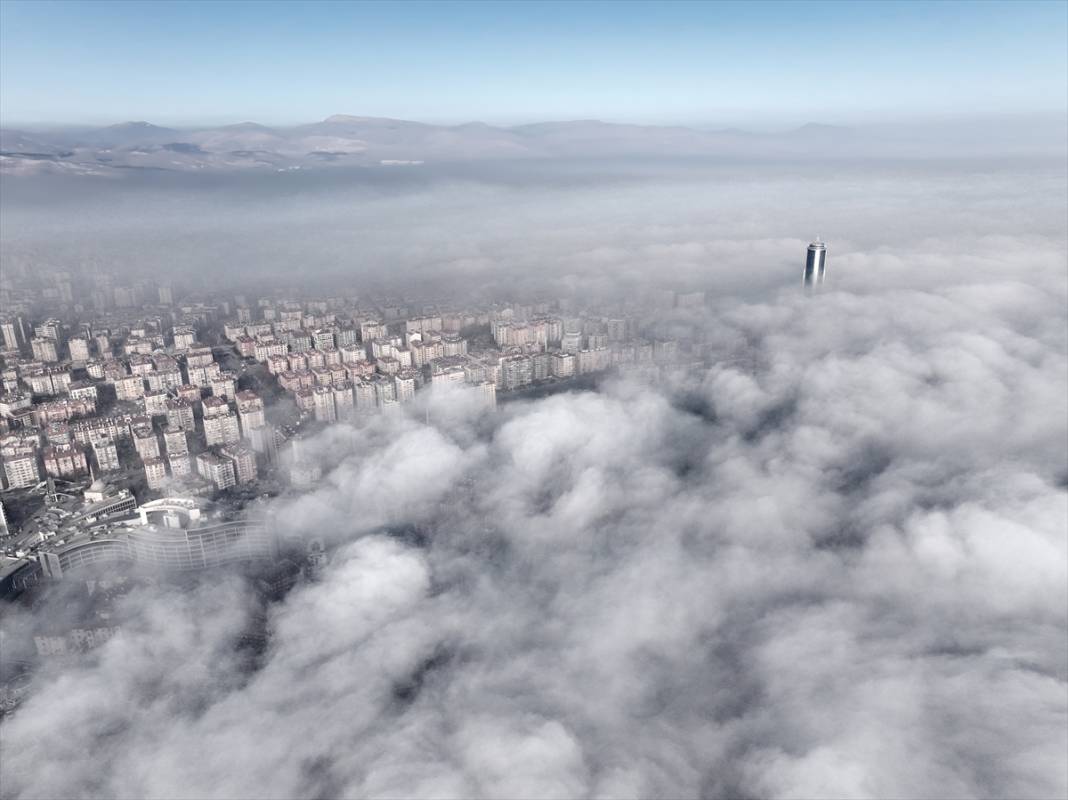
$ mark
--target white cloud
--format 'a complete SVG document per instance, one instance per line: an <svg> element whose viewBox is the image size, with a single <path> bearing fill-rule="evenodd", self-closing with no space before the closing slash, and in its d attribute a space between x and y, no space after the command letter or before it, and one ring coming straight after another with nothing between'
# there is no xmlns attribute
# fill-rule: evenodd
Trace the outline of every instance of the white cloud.
<svg viewBox="0 0 1068 800"><path fill-rule="evenodd" d="M619 201L604 222L653 217L625 248L601 229L580 231L593 189L577 189L576 220L522 251L506 213L487 207L482 244L503 276L539 263L585 287L628 274L667 281L692 276L702 260L722 278L707 310L680 313L723 358L687 389L698 411L669 382L657 387L611 383L602 391L505 404L493 423L444 415L332 431L312 445L328 469L318 489L275 509L288 533L322 532L339 546L329 571L270 609L271 643L252 673L227 650L251 611L250 591L236 583L201 586L189 595L147 591L130 598L131 623L92 660L48 673L4 729L5 796L376 797L1056 797L1068 794L1068 640L1067 358L1063 220L1051 229L1050 207L1063 211L1063 194L1034 200L1030 224L1019 209L991 230L991 208L1018 201L1017 176L960 178L927 199L907 180L740 186L736 213L726 208L730 191L706 187L723 218L699 237L703 214ZM840 209L848 237L832 251L828 292L806 298L795 285L798 239L783 239L784 219L751 220L752 202L792 189L772 204L794 228L810 225L790 204L801 190ZM423 547L387 535L414 523L428 533ZM731 242L727 231L740 220L754 237ZM749 278L762 287L759 296L731 294ZM419 225L411 238L421 244L443 234ZM911 221L923 231L914 239L897 238ZM878 196L849 214L847 206L869 192ZM555 220L540 199L526 208ZM960 198L982 200L973 217ZM742 346L747 360L726 362Z"/></svg>

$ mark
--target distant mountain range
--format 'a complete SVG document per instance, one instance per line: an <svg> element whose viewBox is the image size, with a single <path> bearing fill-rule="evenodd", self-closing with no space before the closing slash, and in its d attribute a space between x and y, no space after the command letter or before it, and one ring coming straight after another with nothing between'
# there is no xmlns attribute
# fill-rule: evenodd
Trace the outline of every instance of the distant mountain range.
<svg viewBox="0 0 1068 800"><path fill-rule="evenodd" d="M976 154L992 143L980 136L963 143L944 136L934 140L900 128L849 128L811 124L784 133L762 134L736 130L706 131L683 127L619 124L585 120L497 127L477 122L450 126L382 118L336 115L317 123L273 128L250 122L213 128L171 129L140 121L102 127L41 130L0 129L0 169L9 174L65 173L76 174L118 174L122 170L218 171L319 169L340 166L410 166L415 164L500 159L657 157L789 158ZM1021 149L1013 137L993 143L1006 152Z"/></svg>

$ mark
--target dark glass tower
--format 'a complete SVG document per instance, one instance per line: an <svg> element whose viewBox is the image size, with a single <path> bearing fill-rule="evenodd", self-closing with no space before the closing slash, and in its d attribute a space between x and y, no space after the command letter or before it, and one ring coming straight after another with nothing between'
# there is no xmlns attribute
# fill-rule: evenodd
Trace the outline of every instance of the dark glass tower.
<svg viewBox="0 0 1068 800"><path fill-rule="evenodd" d="M826 245L818 238L808 246L806 262L803 277L804 286L811 287L820 285L824 282L826 259Z"/></svg>

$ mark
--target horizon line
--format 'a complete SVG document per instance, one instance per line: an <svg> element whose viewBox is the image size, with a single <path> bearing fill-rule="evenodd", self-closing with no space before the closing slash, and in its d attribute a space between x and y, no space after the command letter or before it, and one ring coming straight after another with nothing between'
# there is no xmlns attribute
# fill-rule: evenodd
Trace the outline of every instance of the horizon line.
<svg viewBox="0 0 1068 800"><path fill-rule="evenodd" d="M860 128L884 125L907 125L958 122L981 119L1002 119L1055 118L1068 123L1068 109L1046 109L1040 110L1003 112L983 111L891 116L853 121L834 120L826 122L815 119L787 124L741 127L744 123L724 121L688 122L623 120L596 116L581 117L551 116L537 118L533 117L524 122L487 122L481 119L466 119L462 121L448 121L401 116L337 113L303 122L261 123L250 117L237 118L233 121L212 121L154 122L133 116L108 122L41 120L7 120L8 115L0 112L0 128L37 130L80 129L99 129L138 124L183 131L249 125L257 125L267 128L284 129L324 123L334 118L345 117L355 120L387 121L452 128L475 125L506 129L542 124L592 123L617 126L640 127L687 128L709 132L788 132L807 127Z"/></svg>

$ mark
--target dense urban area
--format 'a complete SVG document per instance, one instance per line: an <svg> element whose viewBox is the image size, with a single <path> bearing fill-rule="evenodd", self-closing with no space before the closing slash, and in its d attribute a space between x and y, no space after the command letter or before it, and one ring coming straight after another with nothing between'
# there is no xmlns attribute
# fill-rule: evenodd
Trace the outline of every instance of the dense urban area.
<svg viewBox="0 0 1068 800"><path fill-rule="evenodd" d="M259 500L312 488L322 477L320 460L307 443L332 424L366 425L378 415L405 414L428 420L436 404L462 404L482 415L510 398L587 386L612 370L655 382L674 370L684 373L707 356L696 330L679 323L679 313L705 305L704 292L659 291L644 299L594 307L563 298L523 303L489 302L473 307L448 307L391 296L309 296L292 288L208 298L170 285L122 280L108 273L6 269L0 294L3 372L0 411L2 596L7 602L38 603L59 585L78 587L77 614L33 635L35 659L71 657L99 645L117 630L108 602L130 581L173 579L217 568L254 566L269 594L280 591L328 557L320 542L281 542ZM2 704L13 708L20 693L8 684Z"/></svg>

